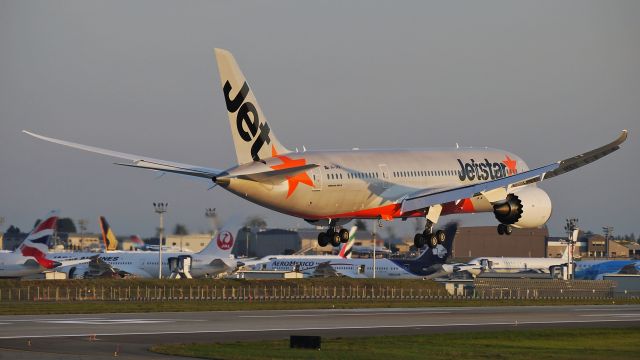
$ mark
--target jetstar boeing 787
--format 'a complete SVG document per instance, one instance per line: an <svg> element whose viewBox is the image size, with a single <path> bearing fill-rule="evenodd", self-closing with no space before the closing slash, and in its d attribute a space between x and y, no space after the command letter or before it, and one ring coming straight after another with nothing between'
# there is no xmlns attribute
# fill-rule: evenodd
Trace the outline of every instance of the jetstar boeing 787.
<svg viewBox="0 0 640 360"><path fill-rule="evenodd" d="M535 185L539 182L578 168L616 151L627 138L626 130L614 141L597 149L560 161L532 169L518 156L507 151L483 148L317 151L292 152L282 145L271 128L245 78L231 53L217 48L215 52L238 164L225 170L172 162L98 148L46 137L25 131L28 134L47 141L131 161L120 165L205 178L243 198L276 211L304 219L312 224L328 225L328 230L318 235L319 245L326 246L329 242L335 246L348 240L348 231L338 227L355 218L392 220L396 218L423 217L427 219L424 231L414 236L415 245L421 247L427 244L433 248L446 239L443 230L433 231L433 227L441 215L464 213L493 212L499 224L496 231L501 234L511 234L512 227L531 228L543 225L550 217L552 206L548 195Z"/></svg>

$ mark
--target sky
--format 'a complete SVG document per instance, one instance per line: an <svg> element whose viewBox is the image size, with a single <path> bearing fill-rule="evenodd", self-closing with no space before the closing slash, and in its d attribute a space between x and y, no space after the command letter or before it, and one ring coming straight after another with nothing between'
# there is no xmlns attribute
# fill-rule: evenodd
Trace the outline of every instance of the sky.
<svg viewBox="0 0 640 360"><path fill-rule="evenodd" d="M616 234L639 233L640 151L636 134L640 119L640 1L214 1L0 1L0 216L6 220L0 231L13 224L27 230L51 209L61 209L61 216L87 219L89 231L98 231L98 215L106 216L117 234L153 235L158 222L152 202L168 201L167 229L181 222L194 232L208 230L205 208L215 207L222 219L261 215L274 227L305 227L301 220L261 208L219 188L208 190L207 184L180 177L115 166L112 159L40 141L20 133L24 129L67 140L163 159L218 168L235 166L235 156L213 51L216 46L233 52L279 140L288 148L327 149L381 147L490 146L518 153L531 167L548 164L589 150L612 141L625 128L631 133L621 150L591 165L542 183L555 205L549 224L551 235L562 235L565 218L578 218L581 228L595 230L612 225ZM496 225L493 215L463 216L462 225ZM384 226L393 226L397 233L409 233L414 225L395 221Z"/></svg>

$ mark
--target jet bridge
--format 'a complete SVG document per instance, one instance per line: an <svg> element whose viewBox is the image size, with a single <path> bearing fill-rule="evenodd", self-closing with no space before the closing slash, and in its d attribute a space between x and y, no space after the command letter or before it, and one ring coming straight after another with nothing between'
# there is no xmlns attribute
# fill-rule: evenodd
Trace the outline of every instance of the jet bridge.
<svg viewBox="0 0 640 360"><path fill-rule="evenodd" d="M192 257L189 255L181 255L177 257L170 257L168 260L169 268L171 272L169 278L174 279L191 279L194 277L191 275L192 263Z"/></svg>

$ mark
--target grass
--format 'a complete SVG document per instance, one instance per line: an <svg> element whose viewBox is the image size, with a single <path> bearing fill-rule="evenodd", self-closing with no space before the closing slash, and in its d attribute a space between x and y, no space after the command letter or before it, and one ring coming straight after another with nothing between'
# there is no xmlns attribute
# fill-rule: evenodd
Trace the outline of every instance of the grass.
<svg viewBox="0 0 640 360"><path fill-rule="evenodd" d="M551 329L537 330L518 330L397 336L323 339L322 350L289 349L288 340L201 344L157 345L150 349L158 353L214 359L239 360L268 359L345 359L366 360L382 358L423 360L428 359L523 359L573 359L590 360L610 358L618 360L625 359L639 359L638 340L640 338L640 327L622 328Z"/></svg>
<svg viewBox="0 0 640 360"><path fill-rule="evenodd" d="M209 311L275 310L335 309L370 308L430 307L496 306L538 306L561 305L601 305L624 304L640 304L640 299L631 299L601 300L595 299L575 300L485 300L405 300L401 301L381 300L345 300L341 301L323 300L277 301L260 302L224 301L107 301L49 302L18 302L8 303L4 302L0 304L0 315L74 314L123 313Z"/></svg>

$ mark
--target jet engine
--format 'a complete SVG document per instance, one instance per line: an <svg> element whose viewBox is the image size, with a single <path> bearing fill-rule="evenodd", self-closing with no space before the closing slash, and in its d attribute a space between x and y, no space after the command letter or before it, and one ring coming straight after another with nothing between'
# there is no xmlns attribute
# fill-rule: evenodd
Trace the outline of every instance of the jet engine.
<svg viewBox="0 0 640 360"><path fill-rule="evenodd" d="M551 215L552 207L551 201L547 193L541 189L534 186L526 186L507 195L506 200L493 204L494 214L499 223L511 225L518 228L534 228L545 224Z"/></svg>

